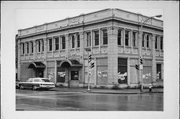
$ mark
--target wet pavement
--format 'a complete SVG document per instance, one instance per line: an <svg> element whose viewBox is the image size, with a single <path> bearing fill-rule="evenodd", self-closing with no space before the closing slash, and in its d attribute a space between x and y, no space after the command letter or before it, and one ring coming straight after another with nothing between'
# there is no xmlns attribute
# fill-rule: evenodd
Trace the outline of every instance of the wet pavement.
<svg viewBox="0 0 180 119"><path fill-rule="evenodd" d="M115 92L119 92L117 93L112 93L111 89L110 91L109 89L109 93L102 93L102 90L93 90L89 92L85 89L62 89L58 88L53 90L45 91L41 90L39 91L25 90L21 90L17 89L16 92L16 110L19 111L163 111L163 93L141 93L140 94L138 90L133 90L127 91L125 92L130 92L135 91L132 93L125 93L122 91L112 91Z"/></svg>

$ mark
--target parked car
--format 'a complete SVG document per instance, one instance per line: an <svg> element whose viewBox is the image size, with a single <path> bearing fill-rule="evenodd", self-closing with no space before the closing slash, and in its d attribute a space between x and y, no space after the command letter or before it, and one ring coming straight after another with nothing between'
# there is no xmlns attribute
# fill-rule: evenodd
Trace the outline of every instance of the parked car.
<svg viewBox="0 0 180 119"><path fill-rule="evenodd" d="M25 82L20 82L18 83L21 90L22 89L29 88L33 90L40 89L50 89L55 87L55 84L52 82L47 78L30 78Z"/></svg>

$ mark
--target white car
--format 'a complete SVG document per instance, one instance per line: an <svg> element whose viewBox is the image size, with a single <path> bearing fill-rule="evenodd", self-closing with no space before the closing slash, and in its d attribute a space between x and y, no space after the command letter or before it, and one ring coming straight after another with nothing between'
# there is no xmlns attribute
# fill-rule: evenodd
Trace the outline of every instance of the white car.
<svg viewBox="0 0 180 119"><path fill-rule="evenodd" d="M34 90L42 88L45 89L50 89L55 87L55 84L52 82L47 78L30 78L25 82L18 82L20 89L28 88L32 88L30 89Z"/></svg>

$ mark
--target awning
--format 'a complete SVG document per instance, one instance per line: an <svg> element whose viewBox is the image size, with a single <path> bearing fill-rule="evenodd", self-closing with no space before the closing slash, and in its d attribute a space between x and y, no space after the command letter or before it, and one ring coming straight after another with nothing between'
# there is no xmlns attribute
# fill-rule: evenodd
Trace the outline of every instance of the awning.
<svg viewBox="0 0 180 119"><path fill-rule="evenodd" d="M45 65L41 62L32 62L29 66L28 68L40 68L44 69L45 67Z"/></svg>
<svg viewBox="0 0 180 119"><path fill-rule="evenodd" d="M78 63L80 62L76 60L70 60L72 59L68 60L65 60L60 62L59 67L82 67L82 64Z"/></svg>

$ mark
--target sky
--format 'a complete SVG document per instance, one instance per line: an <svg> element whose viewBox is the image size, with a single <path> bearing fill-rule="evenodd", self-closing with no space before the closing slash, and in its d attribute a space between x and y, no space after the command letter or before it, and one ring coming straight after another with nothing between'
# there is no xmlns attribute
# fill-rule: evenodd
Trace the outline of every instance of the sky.
<svg viewBox="0 0 180 119"><path fill-rule="evenodd" d="M109 6L108 3L101 3L98 5L95 3L84 4L83 2L78 2L78 4L71 6L71 3L59 4L58 4L54 7L46 7L46 5L43 6L38 8L31 7L23 8L22 6L17 9L15 9L16 25L16 32L18 29L22 29L35 26L38 25L55 21L67 18L68 17L73 17L82 14L90 13L96 11L109 8L116 8L132 12L137 13L144 14L142 15L148 16L161 15L159 14L163 15L163 9L158 8L158 7L153 8L141 7L143 8L137 7L133 7L132 5L128 7L127 3L126 2L126 6L122 5L118 5L114 3L110 2ZM159 19L163 20L163 17ZM64 7L67 6L69 7ZM79 4L79 8L78 6Z"/></svg>
<svg viewBox="0 0 180 119"><path fill-rule="evenodd" d="M97 8L95 9L18 9L16 12L16 21L17 29L22 29L30 27L37 25L38 25L55 21L67 18L68 17L72 17L77 16L81 14L85 14L100 10L105 9L107 8L103 8L97 9ZM163 13L161 9L122 9L124 10L133 12L142 14L148 16L152 16L161 14L162 15ZM162 17L161 20L163 19Z"/></svg>

